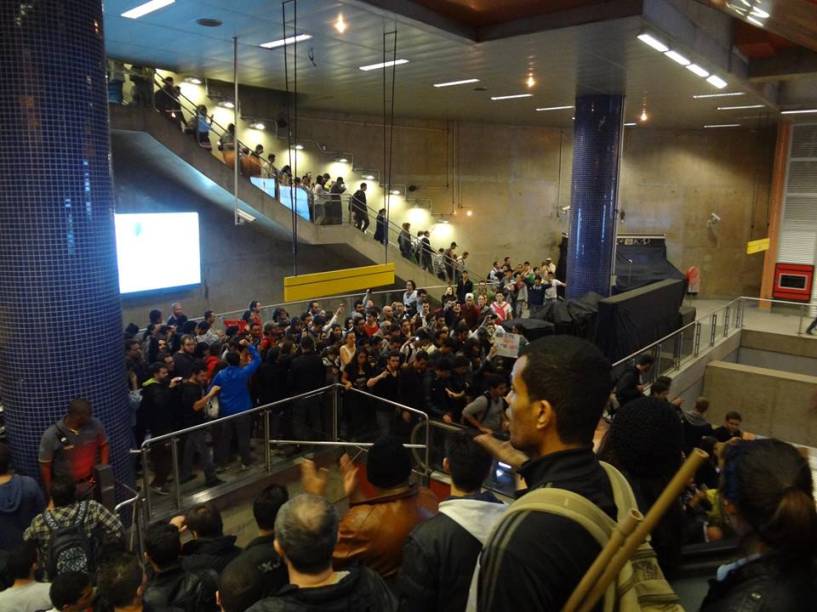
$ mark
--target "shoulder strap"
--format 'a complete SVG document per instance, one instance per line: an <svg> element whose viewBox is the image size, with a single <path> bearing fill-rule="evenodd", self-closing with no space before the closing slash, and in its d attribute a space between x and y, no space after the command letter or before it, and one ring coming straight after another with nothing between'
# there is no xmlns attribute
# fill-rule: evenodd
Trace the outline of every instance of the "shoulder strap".
<svg viewBox="0 0 817 612"><path fill-rule="evenodd" d="M544 487L529 492L513 503L507 511L508 514L523 511L533 511L544 512L566 518L579 524L592 535L602 547L606 544L616 524L606 513L584 497L571 491L557 488Z"/></svg>
<svg viewBox="0 0 817 612"><path fill-rule="evenodd" d="M638 504L631 487L623 474L613 466L605 462L599 462L607 474L610 482L617 510L617 516L619 521L623 521L632 509L638 510Z"/></svg>

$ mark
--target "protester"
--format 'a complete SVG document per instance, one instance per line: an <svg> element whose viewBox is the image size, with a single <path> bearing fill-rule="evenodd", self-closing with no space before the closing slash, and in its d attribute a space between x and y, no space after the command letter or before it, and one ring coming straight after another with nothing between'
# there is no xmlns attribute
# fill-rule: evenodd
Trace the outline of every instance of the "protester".
<svg viewBox="0 0 817 612"><path fill-rule="evenodd" d="M145 576L139 559L131 553L120 553L107 559L101 566L97 575L98 588L100 600L114 612L159 612L143 602L144 584Z"/></svg>
<svg viewBox="0 0 817 612"><path fill-rule="evenodd" d="M169 521L180 531L188 530L194 539L184 543L181 550L182 558L182 566L186 571L196 572L207 569L212 569L219 573L234 559L241 553L241 549L235 545L236 536L230 535L224 535L221 513L212 503L202 503L192 507L183 515L178 515Z"/></svg>
<svg viewBox="0 0 817 612"><path fill-rule="evenodd" d="M45 509L46 503L40 487L33 478L12 473L10 449L6 443L0 443L0 549L9 551L19 546L23 541L23 533L34 517Z"/></svg>
<svg viewBox="0 0 817 612"><path fill-rule="evenodd" d="M51 583L49 595L53 608L48 612L85 612L91 608L94 591L88 574L79 572L67 572L56 577Z"/></svg>
<svg viewBox="0 0 817 612"><path fill-rule="evenodd" d="M0 591L0 610L11 612L35 612L49 608L51 604L49 594L50 584L46 582L37 582L34 578L37 567L37 553L36 546L30 542L25 542L11 550L6 566L6 573L8 578L14 581L8 589Z"/></svg>
<svg viewBox="0 0 817 612"><path fill-rule="evenodd" d="M713 433L714 437L720 442L726 442L733 438L743 438L743 434L740 429L742 421L742 418L739 412L735 411L728 411L725 416L723 425L715 429Z"/></svg>
<svg viewBox="0 0 817 612"><path fill-rule="evenodd" d="M628 402L643 396L643 392L645 388L646 384L644 380L644 375L652 368L654 361L653 355L647 354L642 354L637 358L635 366L627 369L619 378L615 386L615 392L621 406L623 406Z"/></svg>
<svg viewBox="0 0 817 612"><path fill-rule="evenodd" d="M685 445L684 452L688 455L694 447L698 447L702 438L706 436L712 436L714 431L710 423L706 420L705 415L709 407L709 400L702 396L697 398L692 410L683 412L684 444Z"/></svg>
<svg viewBox="0 0 817 612"><path fill-rule="evenodd" d="M221 574L219 589L217 593L217 602L222 612L244 612L264 597L265 584L257 565L248 559L237 559L229 564Z"/></svg>

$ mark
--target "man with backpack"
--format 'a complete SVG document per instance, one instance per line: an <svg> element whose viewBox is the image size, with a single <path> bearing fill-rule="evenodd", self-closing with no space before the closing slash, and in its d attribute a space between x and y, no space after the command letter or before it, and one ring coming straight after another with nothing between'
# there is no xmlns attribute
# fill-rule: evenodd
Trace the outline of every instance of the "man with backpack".
<svg viewBox="0 0 817 612"><path fill-rule="evenodd" d="M485 380L486 392L476 398L463 409L462 419L464 424L469 425L487 434L502 433L507 430L507 420L506 415L507 403L504 398L508 390L506 380L499 376L493 375L488 375Z"/></svg>
<svg viewBox="0 0 817 612"><path fill-rule="evenodd" d="M560 610L611 535L616 521L637 506L630 487L618 471L599 462L593 452L593 436L610 392L610 363L594 345L573 336L556 336L529 344L513 366L509 413L510 442L503 444L485 434L478 438L497 458L517 468L527 487L501 520L486 543L480 559L477 609L481 612L498 612L526 610ZM641 610L641 601L633 602L645 583L645 571L650 574L652 592L669 611L678 601L661 574L653 551L645 543L638 571L630 576L629 587L615 590L614 609Z"/></svg>
<svg viewBox="0 0 817 612"><path fill-rule="evenodd" d="M124 536L123 528L117 516L95 500L77 500L75 482L68 476L59 476L52 482L51 495L54 507L37 515L23 534L24 541L32 541L36 543L40 560L44 565L49 580L67 571L90 573L95 570L96 560L104 542L112 540L122 540Z"/></svg>

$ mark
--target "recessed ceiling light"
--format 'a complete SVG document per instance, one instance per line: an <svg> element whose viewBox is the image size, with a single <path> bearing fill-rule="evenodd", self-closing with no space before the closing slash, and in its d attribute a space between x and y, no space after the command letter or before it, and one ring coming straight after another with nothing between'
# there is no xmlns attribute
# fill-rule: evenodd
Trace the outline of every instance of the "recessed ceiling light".
<svg viewBox="0 0 817 612"><path fill-rule="evenodd" d="M533 94L529 93L525 93L521 94L517 94L501 96L492 96L490 100L495 101L513 99L532 97Z"/></svg>
<svg viewBox="0 0 817 612"><path fill-rule="evenodd" d="M642 111L639 117L640 122L645 122L647 121L649 117L646 111L646 109L642 109Z"/></svg>
<svg viewBox="0 0 817 612"><path fill-rule="evenodd" d="M703 78L708 77L710 73L706 70L698 65L693 63L686 66L686 69L690 71L698 76Z"/></svg>
<svg viewBox="0 0 817 612"><path fill-rule="evenodd" d="M739 127L742 124L734 123L730 123L732 124L712 124L704 125L704 129L719 128Z"/></svg>
<svg viewBox="0 0 817 612"><path fill-rule="evenodd" d="M249 127L252 129L259 130L264 130L266 126L263 122L253 122L255 123L251 123Z"/></svg>
<svg viewBox="0 0 817 612"><path fill-rule="evenodd" d="M234 109L235 107L234 103L233 102L228 100L220 101L217 105L220 107L228 109Z"/></svg>
<svg viewBox="0 0 817 612"><path fill-rule="evenodd" d="M707 82L719 89L723 89L728 84L725 80L718 76L713 74L706 78ZM743 95L742 92L737 92L730 95Z"/></svg>
<svg viewBox="0 0 817 612"><path fill-rule="evenodd" d="M374 175L368 174L366 175L364 175L363 178L367 180L373 180L375 179Z"/></svg>
<svg viewBox="0 0 817 612"><path fill-rule="evenodd" d="M637 125L637 123L635 122L627 122L623 124L626 127L632 127Z"/></svg>
<svg viewBox="0 0 817 612"><path fill-rule="evenodd" d="M479 82L479 79L473 78L469 79L432 84L434 87L439 88L454 86L473 83Z"/></svg>
<svg viewBox="0 0 817 612"><path fill-rule="evenodd" d="M662 42L651 35L647 33L641 33L637 38L649 46L658 51L663 53L669 50L669 47Z"/></svg>
<svg viewBox="0 0 817 612"><path fill-rule="evenodd" d="M133 19L137 19L145 15L165 7L174 3L176 0L151 0L122 13L121 17Z"/></svg>
<svg viewBox="0 0 817 612"><path fill-rule="evenodd" d="M391 190L390 193L392 195L399 195L401 194L400 190L399 190L393 189L395 190Z"/></svg>
<svg viewBox="0 0 817 612"><path fill-rule="evenodd" d="M398 59L385 62L370 65L360 66L359 69L363 71L368 71L409 63L409 60L405 59Z"/></svg>
<svg viewBox="0 0 817 612"><path fill-rule="evenodd" d="M342 157L335 160L339 163L348 163L348 159L343 157Z"/></svg>
<svg viewBox="0 0 817 612"><path fill-rule="evenodd" d="M311 39L313 35L307 34L301 34L289 37L282 39L277 40L264 43L259 45L260 47L270 49L305 41Z"/></svg>
<svg viewBox="0 0 817 612"><path fill-rule="evenodd" d="M674 50L672 50L665 52L666 56L682 66L688 66L691 62L687 58Z"/></svg>
<svg viewBox="0 0 817 612"><path fill-rule="evenodd" d="M535 86L536 82L532 74L529 74L526 80L526 87L531 88Z"/></svg>
<svg viewBox="0 0 817 612"><path fill-rule="evenodd" d="M334 27L340 34L344 33L347 28L347 24L344 19L342 13L339 13L337 18L334 23Z"/></svg>
<svg viewBox="0 0 817 612"><path fill-rule="evenodd" d="M466 216L470 217L473 216L473 211L471 209L467 209L469 210L466 210Z"/></svg>
<svg viewBox="0 0 817 612"><path fill-rule="evenodd" d="M813 108L815 109L807 109L791 110L781 111L781 114L789 115L790 114L798 114L817 113L817 108Z"/></svg>
<svg viewBox="0 0 817 612"><path fill-rule="evenodd" d="M296 144L294 147L294 149L299 150L303 150L304 148L305 147L301 144Z"/></svg>
<svg viewBox="0 0 817 612"><path fill-rule="evenodd" d="M762 108L765 106L762 104L754 104L752 105L725 106L717 106L717 110L721 111L730 110L738 110L758 108Z"/></svg>
<svg viewBox="0 0 817 612"><path fill-rule="evenodd" d="M695 99L702 99L724 97L743 96L746 94L743 92L723 92L725 93L703 94L693 95L692 98Z"/></svg>
<svg viewBox="0 0 817 612"><path fill-rule="evenodd" d="M183 82L195 85L200 85L202 84L202 80L196 77L186 77L183 81Z"/></svg>
<svg viewBox="0 0 817 612"><path fill-rule="evenodd" d="M543 107L542 107L534 109L538 112L549 111L562 110L571 109L575 107L572 105L565 105L565 106Z"/></svg>

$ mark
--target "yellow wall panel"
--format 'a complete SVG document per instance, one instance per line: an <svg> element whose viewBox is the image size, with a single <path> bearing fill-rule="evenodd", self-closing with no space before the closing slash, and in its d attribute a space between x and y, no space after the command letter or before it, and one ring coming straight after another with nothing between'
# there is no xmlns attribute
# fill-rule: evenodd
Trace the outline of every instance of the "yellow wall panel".
<svg viewBox="0 0 817 612"><path fill-rule="evenodd" d="M284 278L284 298L286 302L307 300L315 298L347 293L374 287L394 284L395 278L395 263L386 263L317 273L292 276Z"/></svg>

